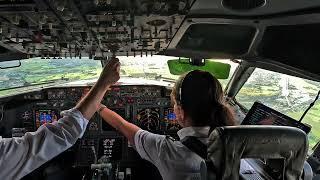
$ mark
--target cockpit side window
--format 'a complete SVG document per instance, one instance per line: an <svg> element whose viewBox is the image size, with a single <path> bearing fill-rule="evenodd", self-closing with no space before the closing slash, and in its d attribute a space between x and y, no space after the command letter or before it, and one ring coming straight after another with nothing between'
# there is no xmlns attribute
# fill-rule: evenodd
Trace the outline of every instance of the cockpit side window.
<svg viewBox="0 0 320 180"><path fill-rule="evenodd" d="M249 110L255 101L259 101L266 105L279 111L297 120L302 116L304 112L314 100L317 94L320 89L320 82L313 81L266 70L256 68L255 70L244 86L241 89L235 99L241 104ZM311 125L312 129L308 136L309 138L309 146L310 150L320 139L320 103L318 100L313 107L304 118L301 122Z"/></svg>

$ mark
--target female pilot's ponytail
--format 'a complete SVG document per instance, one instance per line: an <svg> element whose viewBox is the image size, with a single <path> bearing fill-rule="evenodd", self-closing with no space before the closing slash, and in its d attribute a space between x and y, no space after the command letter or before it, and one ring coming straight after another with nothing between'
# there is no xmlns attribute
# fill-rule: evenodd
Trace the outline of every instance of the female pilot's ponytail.
<svg viewBox="0 0 320 180"><path fill-rule="evenodd" d="M222 87L219 81L209 73L204 71L195 70L188 73L188 74L181 76L177 82L173 91L177 103L181 105L187 116L189 116L192 120L192 126L210 126L213 128L222 126L235 125L234 115L232 111L225 101L223 92Z"/></svg>
<svg viewBox="0 0 320 180"><path fill-rule="evenodd" d="M210 127L214 128L216 127L225 126L229 126L236 125L234 118L234 114L232 110L231 109L228 104L222 104L220 108L222 109L216 111L212 111L210 125Z"/></svg>

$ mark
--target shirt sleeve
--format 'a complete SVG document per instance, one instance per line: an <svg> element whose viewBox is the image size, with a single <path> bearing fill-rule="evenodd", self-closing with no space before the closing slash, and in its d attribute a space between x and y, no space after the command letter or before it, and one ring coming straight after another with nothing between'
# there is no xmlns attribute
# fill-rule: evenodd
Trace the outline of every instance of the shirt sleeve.
<svg viewBox="0 0 320 180"><path fill-rule="evenodd" d="M159 165L160 163L159 157L160 157L161 150L163 147L164 142L166 138L164 135L162 135L154 134L144 130L139 130L135 135L134 139L135 143L134 146L136 150L143 159L147 160L155 165Z"/></svg>
<svg viewBox="0 0 320 180"><path fill-rule="evenodd" d="M0 140L0 175L1 179L19 179L28 174L43 164L72 146L78 138L82 137L87 126L88 122L77 109L72 109L67 111L62 112L63 118L55 122L40 126L36 132L29 132L20 138L5 138Z"/></svg>

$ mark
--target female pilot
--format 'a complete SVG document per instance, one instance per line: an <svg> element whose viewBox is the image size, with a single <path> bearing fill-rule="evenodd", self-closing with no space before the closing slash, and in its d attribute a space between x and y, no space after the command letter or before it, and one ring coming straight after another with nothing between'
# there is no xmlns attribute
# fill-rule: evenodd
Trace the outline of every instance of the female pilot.
<svg viewBox="0 0 320 180"><path fill-rule="evenodd" d="M180 140L188 136L193 136L206 145L210 129L221 126L235 125L233 114L226 104L224 100L222 87L219 81L209 73L204 71L194 70L180 77L172 91L171 96L172 103L174 104L174 112L178 121L182 128L178 133ZM163 135L154 134L141 129L135 125L126 121L117 114L102 104L99 113L105 121L115 128L128 138L129 142L133 145L141 157L153 163L158 169L161 175L164 180L191 179L201 179L205 178L206 168L204 160L198 155L190 150L179 141L175 141Z"/></svg>

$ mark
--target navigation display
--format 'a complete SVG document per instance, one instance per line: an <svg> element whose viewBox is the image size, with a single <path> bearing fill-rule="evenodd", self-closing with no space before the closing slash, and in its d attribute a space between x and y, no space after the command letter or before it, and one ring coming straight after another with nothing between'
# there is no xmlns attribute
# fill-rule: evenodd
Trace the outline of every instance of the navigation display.
<svg viewBox="0 0 320 180"><path fill-rule="evenodd" d="M164 119L165 125L164 130L171 131L179 131L177 130L181 129L180 125L179 125L177 120L176 118L176 114L174 112L173 108L165 108L164 111Z"/></svg>
<svg viewBox="0 0 320 180"><path fill-rule="evenodd" d="M58 120L58 114L57 112L53 110L47 110L49 109L44 110L43 109L39 110L36 110L35 113L35 123L37 128L41 127L40 126L44 124L53 122Z"/></svg>
<svg viewBox="0 0 320 180"><path fill-rule="evenodd" d="M176 119L176 115L173 110L173 108L168 108L164 110L164 119L172 121L175 121Z"/></svg>
<svg viewBox="0 0 320 180"><path fill-rule="evenodd" d="M258 102L255 102L244 119L242 123L242 125L271 125L286 126L290 126L298 128L302 130L306 133L310 133L311 127L299 122L292 118L281 113L277 111Z"/></svg>

